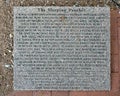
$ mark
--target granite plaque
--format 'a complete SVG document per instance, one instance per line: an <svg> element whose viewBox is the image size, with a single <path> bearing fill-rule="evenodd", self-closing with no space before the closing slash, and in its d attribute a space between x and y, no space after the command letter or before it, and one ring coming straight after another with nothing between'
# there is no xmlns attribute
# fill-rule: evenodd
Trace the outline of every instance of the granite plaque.
<svg viewBox="0 0 120 96"><path fill-rule="evenodd" d="M110 90L110 9L107 7L14 7L14 89L17 90Z"/></svg>

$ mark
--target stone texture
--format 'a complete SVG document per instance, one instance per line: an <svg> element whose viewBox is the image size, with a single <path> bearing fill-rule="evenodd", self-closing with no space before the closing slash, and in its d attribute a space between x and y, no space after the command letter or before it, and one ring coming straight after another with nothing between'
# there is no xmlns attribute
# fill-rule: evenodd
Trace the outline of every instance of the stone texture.
<svg viewBox="0 0 120 96"><path fill-rule="evenodd" d="M116 26L116 23L117 23L117 18L118 16L120 17L120 15L119 15L119 10L111 10L111 18L114 17L114 19L111 19L111 24L113 24L113 26L111 26L111 29L117 29L118 27ZM84 92L82 91L82 92L78 92L78 91L70 91L71 95L73 94L73 96L77 95L76 96L84 96L85 95L85 96L89 96L89 95L87 95L89 92L87 91ZM111 91L109 91L109 95L106 95L106 96L120 96L120 91L111 92ZM115 56L116 59L116 56L119 56L118 58L120 58L120 56L119 55L112 55L112 58L114 58L114 56ZM8 95L7 96L14 96L14 94L11 93ZM120 77L120 74L119 73L120 73L120 71L115 74L119 74L119 77ZM120 34L120 27L118 31L119 31L119 34ZM113 52L114 51L115 52L116 49L115 50L111 50ZM22 93L21 96L24 96ZM113 35L114 33L110 35ZM119 35L119 38L120 38L120 35ZM114 53L111 53L111 54L114 54ZM119 67L119 70L120 70L120 67ZM115 82L115 81L112 81L112 82ZM120 85L120 82L119 82L119 85ZM117 86L118 84L114 86ZM113 66L115 66L114 64ZM35 90L34 92L36 92ZM27 96L26 94L25 96ZM115 31L112 31L115 32ZM118 53L118 50L117 50ZM114 68L111 68L114 69ZM114 22L116 22L114 23ZM120 23L119 24L120 25ZM120 48L120 47L118 46ZM22 92L20 91L20 92ZM94 93L94 92L92 91ZM69 96L71 96L69 95ZM11 0L12 1L12 0ZM18 0L17 1L18 1ZM120 39L119 40L120 40ZM114 43L114 42L113 43ZM120 44L120 43L119 44ZM120 61L120 60L119 60ZM114 63L115 64L115 63ZM120 65L120 64L119 65ZM114 72L114 71L113 72ZM19 94L20 94L20 93ZM85 94L86 94L86 95ZM61 95L62 96L62 95Z"/></svg>
<svg viewBox="0 0 120 96"><path fill-rule="evenodd" d="M17 90L74 90L110 90L110 9L107 7L14 7L14 89Z"/></svg>

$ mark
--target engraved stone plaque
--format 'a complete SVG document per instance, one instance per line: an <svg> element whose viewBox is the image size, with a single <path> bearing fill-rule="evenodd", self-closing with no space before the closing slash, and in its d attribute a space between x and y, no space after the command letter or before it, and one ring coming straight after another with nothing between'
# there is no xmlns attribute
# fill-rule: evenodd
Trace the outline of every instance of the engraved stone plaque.
<svg viewBox="0 0 120 96"><path fill-rule="evenodd" d="M110 90L110 9L107 7L14 7L14 89L17 90Z"/></svg>

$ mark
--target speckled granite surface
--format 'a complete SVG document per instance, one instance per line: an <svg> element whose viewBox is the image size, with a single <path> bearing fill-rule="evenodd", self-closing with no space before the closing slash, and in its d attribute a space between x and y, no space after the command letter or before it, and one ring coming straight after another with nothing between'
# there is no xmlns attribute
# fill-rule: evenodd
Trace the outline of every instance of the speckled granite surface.
<svg viewBox="0 0 120 96"><path fill-rule="evenodd" d="M110 90L110 9L107 7L14 7L14 86L15 90L38 90L36 89L43 90Z"/></svg>

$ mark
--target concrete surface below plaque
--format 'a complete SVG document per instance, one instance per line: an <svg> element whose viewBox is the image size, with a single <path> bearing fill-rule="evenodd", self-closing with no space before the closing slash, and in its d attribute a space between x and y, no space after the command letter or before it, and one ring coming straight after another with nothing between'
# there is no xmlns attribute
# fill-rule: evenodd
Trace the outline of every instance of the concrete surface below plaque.
<svg viewBox="0 0 120 96"><path fill-rule="evenodd" d="M110 90L110 9L107 7L14 7L14 89L17 90Z"/></svg>

